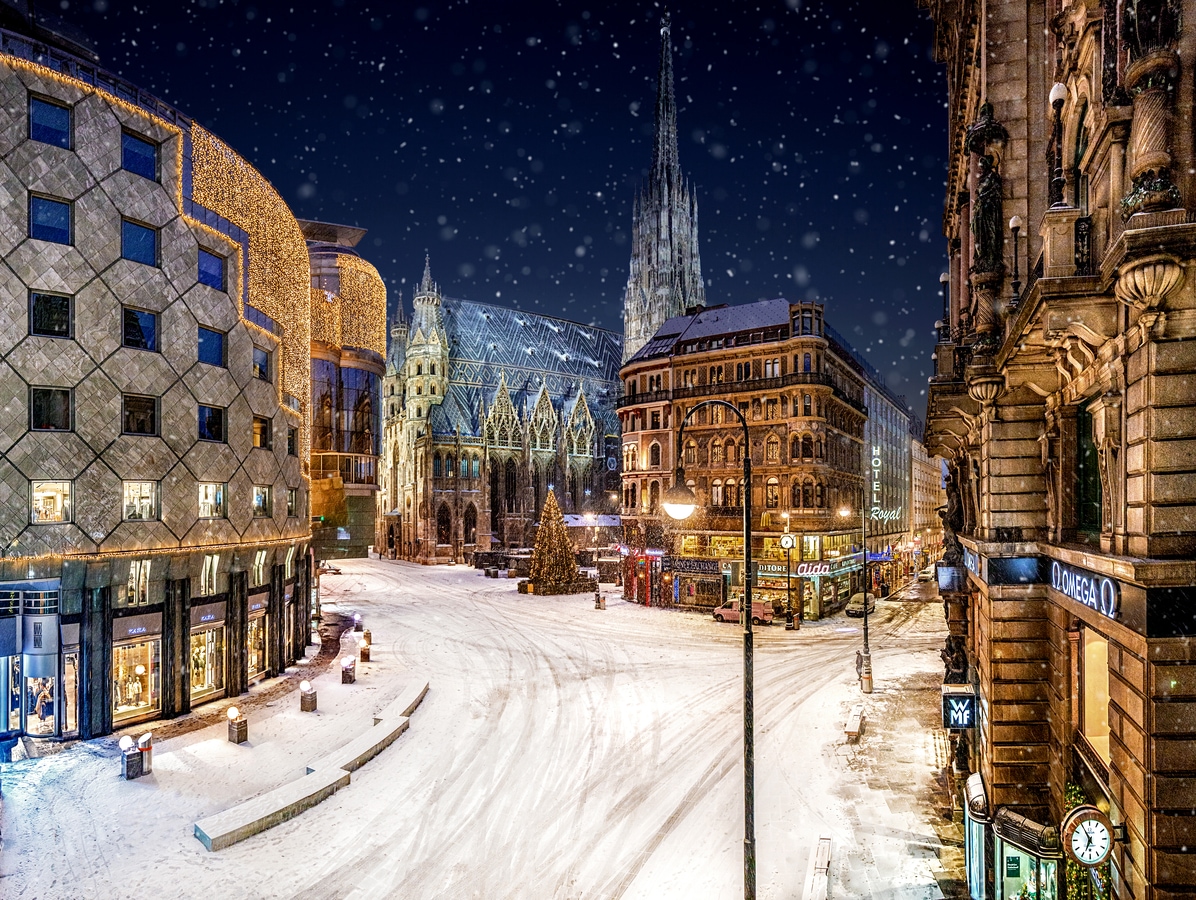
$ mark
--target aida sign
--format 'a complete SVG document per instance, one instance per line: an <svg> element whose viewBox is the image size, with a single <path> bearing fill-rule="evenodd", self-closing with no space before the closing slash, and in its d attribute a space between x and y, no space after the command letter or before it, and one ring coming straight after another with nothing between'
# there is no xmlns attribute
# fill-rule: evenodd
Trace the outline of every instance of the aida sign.
<svg viewBox="0 0 1196 900"><path fill-rule="evenodd" d="M871 483L872 499L870 513L870 519L874 521L891 522L896 521L900 514L900 508L889 510L881 507L881 489L882 447L873 445L871 456L871 469L872 479Z"/></svg>
<svg viewBox="0 0 1196 900"><path fill-rule="evenodd" d="M1119 611L1119 585L1113 579L1059 562L1053 560L1050 572L1050 585L1055 590L1111 619L1117 619Z"/></svg>

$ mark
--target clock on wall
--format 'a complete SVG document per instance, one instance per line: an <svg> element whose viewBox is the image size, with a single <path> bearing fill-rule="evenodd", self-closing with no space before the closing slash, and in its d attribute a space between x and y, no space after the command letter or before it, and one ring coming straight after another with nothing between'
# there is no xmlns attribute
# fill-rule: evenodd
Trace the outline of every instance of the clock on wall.
<svg viewBox="0 0 1196 900"><path fill-rule="evenodd" d="M1061 835L1064 849L1068 856L1081 865L1091 867L1099 866L1110 858L1114 841L1114 827L1107 815L1092 805L1081 805L1070 811L1064 819L1061 829Z"/></svg>

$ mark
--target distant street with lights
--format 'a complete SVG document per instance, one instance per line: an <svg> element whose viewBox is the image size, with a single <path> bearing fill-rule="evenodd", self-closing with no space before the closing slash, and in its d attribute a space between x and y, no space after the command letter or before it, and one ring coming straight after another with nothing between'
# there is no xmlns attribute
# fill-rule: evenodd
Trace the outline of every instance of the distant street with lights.
<svg viewBox="0 0 1196 900"><path fill-rule="evenodd" d="M86 742L47 759L4 765L5 841L0 890L6 898L50 897L68 878L80 890L118 884L128 896L253 897L567 898L734 897L742 896L741 632L708 616L623 603L620 590L606 584L607 610L595 610L591 595L544 597L517 594L514 580L489 580L475 569L347 560L342 574L323 577L323 600L342 614L360 613L372 636L372 660L358 663L355 685L342 685L337 663L310 681L320 695L319 713L301 713L299 688L263 704L245 695L237 703L250 722L248 743L229 744L226 721L156 743L153 774L131 783L120 780L116 737ZM756 629L756 839L760 897L800 897L818 838L831 838L833 896L935 897L954 856L936 777L948 753L938 723L944 622L933 586L927 582L877 604L872 624L872 651L885 662L874 694L865 699L869 725L857 745L844 742L844 716L860 699L853 663L861 624L840 614L788 632L781 623ZM192 822L302 774L304 762L370 728L371 717L414 676L431 684L406 733L328 800L269 831L212 854L191 835ZM341 651L351 653L359 637L348 630ZM55 829L39 827L52 814Z"/></svg>

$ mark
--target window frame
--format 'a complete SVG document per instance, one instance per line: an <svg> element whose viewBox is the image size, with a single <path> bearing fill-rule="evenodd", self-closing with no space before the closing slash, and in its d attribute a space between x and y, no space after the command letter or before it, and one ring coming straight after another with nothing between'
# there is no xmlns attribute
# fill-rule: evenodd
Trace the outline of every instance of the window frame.
<svg viewBox="0 0 1196 900"><path fill-rule="evenodd" d="M226 519L228 510L228 484L217 482L197 482L197 518L205 520L211 520ZM205 487L214 487L218 489L218 501L219 512L215 515L203 515L202 510L202 492Z"/></svg>
<svg viewBox="0 0 1196 900"><path fill-rule="evenodd" d="M121 520L128 522L136 522L159 521L161 516L160 505L160 483L155 481L122 480L122 497ZM130 485L151 485L151 509L152 515L143 517L139 516L129 516L129 509L128 490Z"/></svg>
<svg viewBox="0 0 1196 900"><path fill-rule="evenodd" d="M287 518L293 518L297 517L298 503L298 488L287 488Z"/></svg>
<svg viewBox="0 0 1196 900"><path fill-rule="evenodd" d="M252 420L252 448L273 451L273 421L267 417L253 415Z"/></svg>
<svg viewBox="0 0 1196 900"><path fill-rule="evenodd" d="M291 426L287 426L287 456L298 456L298 428Z"/></svg>
<svg viewBox="0 0 1196 900"><path fill-rule="evenodd" d="M121 347L146 352L159 352L160 314L156 312L122 304L121 335ZM128 342L127 337L129 333L127 318L129 314L138 315L146 315L152 317L153 325L153 335L152 346L141 346ZM140 320L138 320L138 328L144 335Z"/></svg>
<svg viewBox="0 0 1196 900"><path fill-rule="evenodd" d="M74 299L73 295L29 289L28 294L27 324L29 335L57 339L73 340L73 329ZM38 297L50 298L67 301L67 328L65 334L51 334L34 330L35 313L34 315L35 301Z"/></svg>
<svg viewBox="0 0 1196 900"><path fill-rule="evenodd" d="M74 246L74 229L73 202L62 198L30 191L29 195L27 232L29 238L50 243L54 243L64 246ZM34 217L34 204L39 201L65 206L67 210L67 239L62 241L52 238L39 236L34 233L35 224Z"/></svg>
<svg viewBox="0 0 1196 900"><path fill-rule="evenodd" d="M214 251L200 246L197 261L197 282L222 292L227 292L227 257ZM220 261L220 284L216 285L204 279L202 263L205 255Z"/></svg>
<svg viewBox="0 0 1196 900"><path fill-rule="evenodd" d="M28 431L67 433L74 431L74 412L73 389L53 386L37 385L30 385L28 389L28 404L29 408ZM67 397L67 427L38 427L34 421L34 392L50 392L65 393Z"/></svg>
<svg viewBox="0 0 1196 900"><path fill-rule="evenodd" d="M126 217L121 217L121 259L155 267L160 267L160 230L137 220ZM148 232L153 235L153 262L148 261L126 254L126 226Z"/></svg>
<svg viewBox="0 0 1196 900"><path fill-rule="evenodd" d="M70 524L73 520L73 481L68 479L30 479L30 492L28 505L29 515L29 521L31 525L45 525ZM63 507L63 517L59 519L40 520L36 519L34 501L35 497L38 492L38 485L62 485L66 485L65 500Z"/></svg>
<svg viewBox="0 0 1196 900"><path fill-rule="evenodd" d="M251 503L251 507L253 518L273 518L273 485L252 484ZM264 506L259 506L258 499L260 491L265 500ZM259 513L259 508L263 510Z"/></svg>
<svg viewBox="0 0 1196 900"><path fill-rule="evenodd" d="M144 136L127 129L122 129L121 136L121 166L122 170L154 182L159 183L161 168L160 164L161 148L160 144ZM153 161L153 175L147 175L143 172L126 165L126 148L125 141L126 137L141 143L152 149Z"/></svg>
<svg viewBox="0 0 1196 900"><path fill-rule="evenodd" d="M74 125L73 106L56 98L30 92L28 96L27 113L27 133L30 140L72 151L74 147ZM57 142L44 140L34 136L34 103L38 103L64 110L67 114L66 143L62 144Z"/></svg>
<svg viewBox="0 0 1196 900"><path fill-rule="evenodd" d="M264 381L268 383L272 383L273 355L269 349L259 347L255 344L253 347L253 355L251 359L251 371L254 378ZM258 354L264 354L265 360L265 367L259 367L258 362Z"/></svg>
<svg viewBox="0 0 1196 900"><path fill-rule="evenodd" d="M122 393L121 430L121 436L160 436L160 398L154 396L128 393ZM148 400L152 406L152 431L134 431L128 430L128 418L129 414L128 403L129 399L136 400Z"/></svg>
<svg viewBox="0 0 1196 900"><path fill-rule="evenodd" d="M227 408L201 403L197 405L197 440L206 442L228 444L228 429ZM221 433L219 438L205 436L201 427L201 416L203 410L210 410L219 411L220 415Z"/></svg>
<svg viewBox="0 0 1196 900"><path fill-rule="evenodd" d="M227 368L227 333L202 325L197 325L197 361L206 365L223 368ZM220 339L220 355L221 361L218 363L205 359L200 354L200 349L203 344L202 336L204 332L217 337Z"/></svg>

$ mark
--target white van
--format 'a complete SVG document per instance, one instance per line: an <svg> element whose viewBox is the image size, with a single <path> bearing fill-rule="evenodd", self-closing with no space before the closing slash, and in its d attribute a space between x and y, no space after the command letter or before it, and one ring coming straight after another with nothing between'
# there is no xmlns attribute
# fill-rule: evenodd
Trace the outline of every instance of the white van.
<svg viewBox="0 0 1196 900"><path fill-rule="evenodd" d="M865 614L864 605L864 600L865 594L858 592L851 596L846 607L846 614L850 617L861 617ZM875 612L875 596L871 593L867 593L867 612L870 614Z"/></svg>
<svg viewBox="0 0 1196 900"><path fill-rule="evenodd" d="M713 618L718 621L739 623L740 619L740 600L734 599L728 601L713 611ZM761 601L752 601L752 624L756 625L765 624L771 624L773 617L772 606Z"/></svg>

